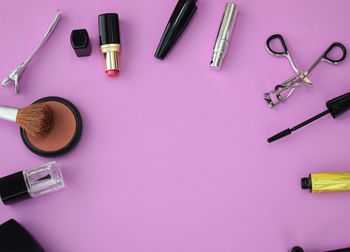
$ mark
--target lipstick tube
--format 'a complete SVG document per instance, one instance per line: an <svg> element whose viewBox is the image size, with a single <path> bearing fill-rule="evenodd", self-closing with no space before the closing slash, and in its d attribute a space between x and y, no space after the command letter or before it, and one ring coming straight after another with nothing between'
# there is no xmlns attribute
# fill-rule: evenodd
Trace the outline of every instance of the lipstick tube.
<svg viewBox="0 0 350 252"><path fill-rule="evenodd" d="M224 59L228 50L230 42L231 42L232 34L234 26L238 12L238 5L237 5L233 3L228 3L225 5L225 9L220 26L216 39L215 44L213 49L213 53L210 65L215 68L221 69L223 62Z"/></svg>
<svg viewBox="0 0 350 252"><path fill-rule="evenodd" d="M118 76L120 69L120 59L119 57L121 49L120 40L119 23L118 14L114 13L106 13L98 16L99 32L100 47L101 51L104 56L105 60L105 71L108 76Z"/></svg>
<svg viewBox="0 0 350 252"><path fill-rule="evenodd" d="M309 177L302 178L301 181L301 185L302 189L309 190L314 193L317 192L331 192L350 191L350 172L337 172L333 173L313 173L309 175Z"/></svg>
<svg viewBox="0 0 350 252"><path fill-rule="evenodd" d="M10 175L0 178L0 193L1 199L6 205L20 201L25 199L37 197L47 193L53 192L64 188L64 183L62 175L59 167L56 162L49 162L49 163L36 167L29 169L24 170Z"/></svg>

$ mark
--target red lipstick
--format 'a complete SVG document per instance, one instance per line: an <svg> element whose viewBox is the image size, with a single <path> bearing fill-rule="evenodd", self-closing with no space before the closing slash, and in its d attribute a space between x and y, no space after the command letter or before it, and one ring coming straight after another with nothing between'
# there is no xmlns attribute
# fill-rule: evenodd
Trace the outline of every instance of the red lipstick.
<svg viewBox="0 0 350 252"><path fill-rule="evenodd" d="M99 30L100 47L101 51L104 56L105 60L105 71L107 75L112 77L118 75L120 70L120 59L119 57L121 49L120 41L119 24L118 14L114 13L106 13L98 16Z"/></svg>

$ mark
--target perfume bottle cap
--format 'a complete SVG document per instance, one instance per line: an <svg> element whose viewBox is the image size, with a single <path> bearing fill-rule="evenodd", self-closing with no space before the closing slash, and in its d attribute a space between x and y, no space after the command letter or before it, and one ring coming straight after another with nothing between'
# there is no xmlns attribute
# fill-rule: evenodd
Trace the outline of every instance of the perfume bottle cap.
<svg viewBox="0 0 350 252"><path fill-rule="evenodd" d="M73 48L77 56L80 57L90 56L91 55L91 51L92 49L88 33L86 29L77 29L79 30L74 30L71 32L70 41Z"/></svg>
<svg viewBox="0 0 350 252"><path fill-rule="evenodd" d="M0 251L5 252L24 252L22 251L31 252L46 252L42 247L27 230L23 227L16 221L12 219L0 225Z"/></svg>
<svg viewBox="0 0 350 252"><path fill-rule="evenodd" d="M2 202L7 205L13 203L29 198L30 198L30 195L27 189L27 188L24 177L23 172L19 172L0 178L0 194Z"/></svg>

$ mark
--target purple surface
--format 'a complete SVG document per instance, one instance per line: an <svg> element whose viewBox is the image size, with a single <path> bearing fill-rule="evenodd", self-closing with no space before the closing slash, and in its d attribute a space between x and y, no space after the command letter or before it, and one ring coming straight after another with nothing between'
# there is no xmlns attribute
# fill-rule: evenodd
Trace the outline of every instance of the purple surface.
<svg viewBox="0 0 350 252"><path fill-rule="evenodd" d="M221 72L214 71L208 66L214 41L223 11L225 1L199 0L197 13L175 48L163 62L155 59L153 54L176 1L151 0L147 1L67 1L4 1L1 6L0 23L1 40L0 53L0 78L4 77L30 53L46 30L58 7L62 10L63 17L52 37L23 74L21 95L16 96L12 87L0 89L0 104L24 106L41 97L52 95L65 97L73 102L81 111L85 124L83 136L77 148L66 156L55 159L61 163L67 186L63 191L8 207L0 204L0 223L14 217L32 232L48 251L67 252L96 251L151 252L206 252L259 251L282 252L297 244L312 252L350 246L349 229L350 193L319 194L314 195L300 189L299 180L311 172L328 171L350 171L349 138L350 113L336 120L325 118L283 140L270 145L265 142L267 137L324 110L325 101L350 90L349 73L350 59L337 67L322 63L310 77L316 88L299 90L288 103L269 110L262 98L263 93L293 74L286 59L270 56L265 49L265 38L274 33L282 33L299 67L304 71L333 41L340 41L350 48L349 25L349 0L317 1L239 0L240 11L229 54ZM121 75L113 80L103 73L103 60L98 47L97 15L105 12L118 12L120 16L122 44ZM21 141L18 128L6 122L0 122L0 176L50 161L29 152ZM94 45L91 57L77 58L69 42L71 29L86 28Z"/></svg>

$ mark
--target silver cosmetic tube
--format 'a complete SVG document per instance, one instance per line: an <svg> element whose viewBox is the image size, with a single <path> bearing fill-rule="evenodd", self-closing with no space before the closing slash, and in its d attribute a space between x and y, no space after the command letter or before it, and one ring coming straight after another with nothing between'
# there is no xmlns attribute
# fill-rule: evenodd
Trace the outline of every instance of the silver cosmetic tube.
<svg viewBox="0 0 350 252"><path fill-rule="evenodd" d="M18 108L15 108L7 106L0 105L0 119L7 120L7 121L16 122L17 115L19 110Z"/></svg>
<svg viewBox="0 0 350 252"><path fill-rule="evenodd" d="M213 51L213 53L210 65L215 68L220 69L221 69L222 65L228 49L232 37L232 33L238 12L238 5L237 5L233 3L226 3L225 5L225 9L224 13L219 30L217 35L216 40Z"/></svg>

